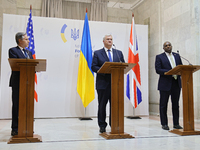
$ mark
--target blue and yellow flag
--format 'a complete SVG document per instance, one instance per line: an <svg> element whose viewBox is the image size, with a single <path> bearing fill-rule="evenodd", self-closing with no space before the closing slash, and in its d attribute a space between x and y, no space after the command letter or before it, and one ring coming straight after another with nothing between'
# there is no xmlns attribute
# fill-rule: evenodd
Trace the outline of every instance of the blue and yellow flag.
<svg viewBox="0 0 200 150"><path fill-rule="evenodd" d="M94 74L92 70L91 71L92 59L92 51L90 35L89 24L87 14L87 12L86 11L84 25L83 30L81 48L79 62L78 76L77 85L77 91L82 101L84 107L87 107L90 102L95 98L94 79Z"/></svg>

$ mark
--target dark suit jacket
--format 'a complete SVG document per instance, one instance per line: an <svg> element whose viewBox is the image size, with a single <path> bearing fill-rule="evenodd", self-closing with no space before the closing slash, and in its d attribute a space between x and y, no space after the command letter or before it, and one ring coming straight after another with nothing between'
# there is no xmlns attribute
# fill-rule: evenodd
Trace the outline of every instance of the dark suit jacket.
<svg viewBox="0 0 200 150"><path fill-rule="evenodd" d="M104 48L101 49L96 51L95 51L93 56L92 65L92 71L97 73L96 80L96 87L97 91L99 89L106 89L106 88L111 82L111 75L109 74L101 74L96 72L101 68L101 67L104 63L104 62L108 61L109 63L109 59L106 53ZM114 49L112 49L113 51L113 62L125 62L124 59L122 52L118 50Z"/></svg>
<svg viewBox="0 0 200 150"><path fill-rule="evenodd" d="M162 53L156 56L156 57L155 65L156 73L160 75L158 85L158 90L165 91L169 91L171 89L172 81L173 78L172 75L164 75L165 72L167 72L172 69L170 62L168 59L167 55L164 53L166 52ZM175 59L176 63L176 65L182 65L182 62L180 57L179 54L172 52L173 55ZM181 82L180 75L178 75L177 78L179 85L180 89L181 87Z"/></svg>
<svg viewBox="0 0 200 150"><path fill-rule="evenodd" d="M16 47L10 48L9 51L9 58L18 58L22 59L24 58L25 60L25 57L20 48L18 46ZM20 72L18 71L12 71L11 75L10 80L9 86L18 88L19 86L19 82ZM26 52L29 56L30 59L33 59L32 54L29 50L26 50Z"/></svg>

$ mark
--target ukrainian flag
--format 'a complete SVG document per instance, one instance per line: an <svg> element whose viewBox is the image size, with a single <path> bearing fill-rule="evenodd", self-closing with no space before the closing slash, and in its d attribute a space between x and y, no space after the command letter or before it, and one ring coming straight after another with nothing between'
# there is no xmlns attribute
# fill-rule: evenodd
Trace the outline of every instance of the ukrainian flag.
<svg viewBox="0 0 200 150"><path fill-rule="evenodd" d="M83 30L81 48L79 62L78 76L77 85L77 91L82 101L84 107L87 107L90 102L95 98L94 85L94 74L92 70L91 71L92 57L92 51L90 35L88 18L87 17L87 13L86 11L84 25Z"/></svg>

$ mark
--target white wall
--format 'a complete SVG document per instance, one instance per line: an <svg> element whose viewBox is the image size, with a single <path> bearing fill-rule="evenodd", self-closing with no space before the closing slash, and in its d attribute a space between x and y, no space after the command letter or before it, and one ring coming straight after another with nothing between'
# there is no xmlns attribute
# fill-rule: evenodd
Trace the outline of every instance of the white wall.
<svg viewBox="0 0 200 150"><path fill-rule="evenodd" d="M41 118L46 117L80 117L84 116L84 108L76 90L78 67L79 57L79 53L81 42L83 25L83 21L78 20L60 19L55 18L33 17L34 33L35 38L36 58L41 59L47 59L47 71L38 73L38 84L37 89L39 97L39 102L35 104L35 117ZM8 87L10 72L11 72L8 60L8 49L16 45L14 37L16 32L21 31L25 31L28 18L27 16L13 15L4 14L3 23L2 49L1 70L1 81L0 85L1 89L0 98L0 118L11 118L11 88ZM103 36L110 32L113 36L115 45L118 49L122 50L125 58L127 61L130 30L130 24L109 23L103 22L94 22L90 21L90 31L92 43L92 48L94 51L103 47ZM136 25L140 54L141 78L142 83L143 101L135 111L135 115L148 115L148 55L147 26L143 25ZM97 112L97 94L94 99L89 105L86 110L88 116L96 116ZM133 115L133 110L131 104L125 96L125 115ZM79 38L74 41L71 37L71 29L73 29L79 30ZM64 33L67 40L65 44L61 38L61 29L64 24L68 25Z"/></svg>
<svg viewBox="0 0 200 150"><path fill-rule="evenodd" d="M200 65L200 18L199 20L200 12L200 0L146 0L140 5L134 9L135 22L139 24L149 24L149 57L148 55L149 61L149 103L150 113L155 115L159 114L159 92L157 89L158 80L159 76L155 71L155 56L160 53L164 52L163 47L162 49L164 41L169 41L172 43L173 49L172 51L177 52L175 51L179 50L181 56L187 59L194 65ZM198 71L193 74L193 81L194 113L194 118L200 120L200 105L199 101L200 97L200 71ZM182 118L183 114L182 99L182 94L180 97L180 117ZM172 117L171 104L171 100L169 100L168 111L168 115ZM182 59L183 64L188 65L188 62Z"/></svg>

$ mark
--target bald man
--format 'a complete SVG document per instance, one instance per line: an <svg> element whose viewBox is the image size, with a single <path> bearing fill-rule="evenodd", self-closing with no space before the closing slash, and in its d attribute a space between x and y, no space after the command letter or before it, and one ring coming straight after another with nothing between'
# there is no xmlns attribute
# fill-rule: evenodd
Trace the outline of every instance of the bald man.
<svg viewBox="0 0 200 150"><path fill-rule="evenodd" d="M182 128L179 124L179 100L181 88L181 82L180 75L166 75L163 73L167 72L178 65L182 65L182 62L180 57L179 54L172 52L172 46L170 42L168 41L166 41L163 45L164 52L156 56L155 65L155 69L157 74L159 74L158 88L160 95L160 102L159 106L160 114L160 119L162 127L162 129L167 130L169 130L167 114L167 108L169 97L170 95L171 97L172 106L173 122L173 128L178 129L182 129Z"/></svg>

